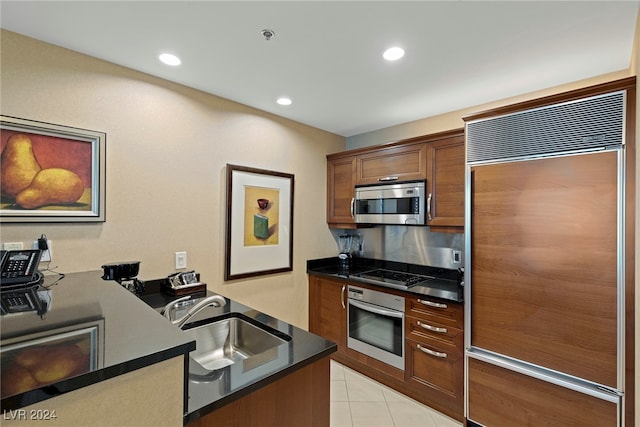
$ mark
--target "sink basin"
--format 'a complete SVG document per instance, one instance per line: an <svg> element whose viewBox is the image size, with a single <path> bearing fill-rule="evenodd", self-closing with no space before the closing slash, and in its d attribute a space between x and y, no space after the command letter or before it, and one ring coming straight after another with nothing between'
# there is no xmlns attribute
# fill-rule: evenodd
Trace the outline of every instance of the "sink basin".
<svg viewBox="0 0 640 427"><path fill-rule="evenodd" d="M217 370L253 356L261 354L290 340L289 336L238 313L232 313L230 317L222 319L216 318L184 325L182 329L196 340L196 349L190 353L190 358L207 371Z"/></svg>

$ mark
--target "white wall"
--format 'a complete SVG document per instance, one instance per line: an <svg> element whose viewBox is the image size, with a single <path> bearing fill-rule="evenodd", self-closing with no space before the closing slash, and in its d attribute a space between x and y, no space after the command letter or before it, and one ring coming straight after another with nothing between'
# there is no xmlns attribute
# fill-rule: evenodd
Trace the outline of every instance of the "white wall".
<svg viewBox="0 0 640 427"><path fill-rule="evenodd" d="M188 269L196 269L210 289L304 328L307 323L307 289L306 260L335 255L336 244L326 225L325 212L326 188L326 154L345 150L344 138L192 89L10 32L1 30L0 63L1 114L69 126L107 132L106 222L65 224L2 224L0 230L1 242L31 241L44 232L52 242L54 267L65 273L99 269L103 263L133 260L141 261L139 278L147 279L161 278L174 272L174 251L188 251ZM227 163L295 174L293 272L228 282L223 281L226 216L226 182L225 167Z"/></svg>
<svg viewBox="0 0 640 427"><path fill-rule="evenodd" d="M374 145L394 142L418 136L464 128L464 122L463 117L487 110L547 96L611 81L636 75L628 70L620 71L555 87L510 98L497 100L493 102L450 112L374 131L348 137L346 145L348 150Z"/></svg>

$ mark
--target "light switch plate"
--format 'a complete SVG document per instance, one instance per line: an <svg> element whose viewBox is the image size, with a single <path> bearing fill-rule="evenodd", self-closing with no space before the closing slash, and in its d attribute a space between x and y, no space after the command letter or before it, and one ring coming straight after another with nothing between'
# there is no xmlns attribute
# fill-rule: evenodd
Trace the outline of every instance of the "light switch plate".
<svg viewBox="0 0 640 427"><path fill-rule="evenodd" d="M3 250L22 250L23 248L23 243L21 242L6 242L8 243L3 243Z"/></svg>
<svg viewBox="0 0 640 427"><path fill-rule="evenodd" d="M179 252L175 252L175 268L178 269L186 269L187 267L187 253L186 251L183 251Z"/></svg>

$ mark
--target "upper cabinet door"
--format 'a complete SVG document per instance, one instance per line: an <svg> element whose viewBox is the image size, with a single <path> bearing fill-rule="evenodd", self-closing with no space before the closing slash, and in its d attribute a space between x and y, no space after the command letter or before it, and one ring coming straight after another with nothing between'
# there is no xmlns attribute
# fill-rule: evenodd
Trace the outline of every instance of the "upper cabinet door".
<svg viewBox="0 0 640 427"><path fill-rule="evenodd" d="M331 227L350 228L356 227L352 211L355 193L356 161L356 156L327 157L327 222Z"/></svg>
<svg viewBox="0 0 640 427"><path fill-rule="evenodd" d="M423 180L427 178L426 152L426 144L422 143L418 143L384 148L379 148L366 153L357 155L357 173L356 184L361 185L387 183L391 183L398 181Z"/></svg>
<svg viewBox="0 0 640 427"><path fill-rule="evenodd" d="M464 195L465 157L464 134L459 135L431 142L427 146L427 205L427 225L432 226L464 227Z"/></svg>

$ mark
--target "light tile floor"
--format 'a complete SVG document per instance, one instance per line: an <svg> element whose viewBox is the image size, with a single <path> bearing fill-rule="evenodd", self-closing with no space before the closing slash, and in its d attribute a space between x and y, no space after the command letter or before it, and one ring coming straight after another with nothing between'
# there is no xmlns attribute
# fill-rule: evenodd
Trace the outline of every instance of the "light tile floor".
<svg viewBox="0 0 640 427"><path fill-rule="evenodd" d="M331 414L330 423L331 427L462 427L461 423L397 392L332 360L331 365Z"/></svg>

